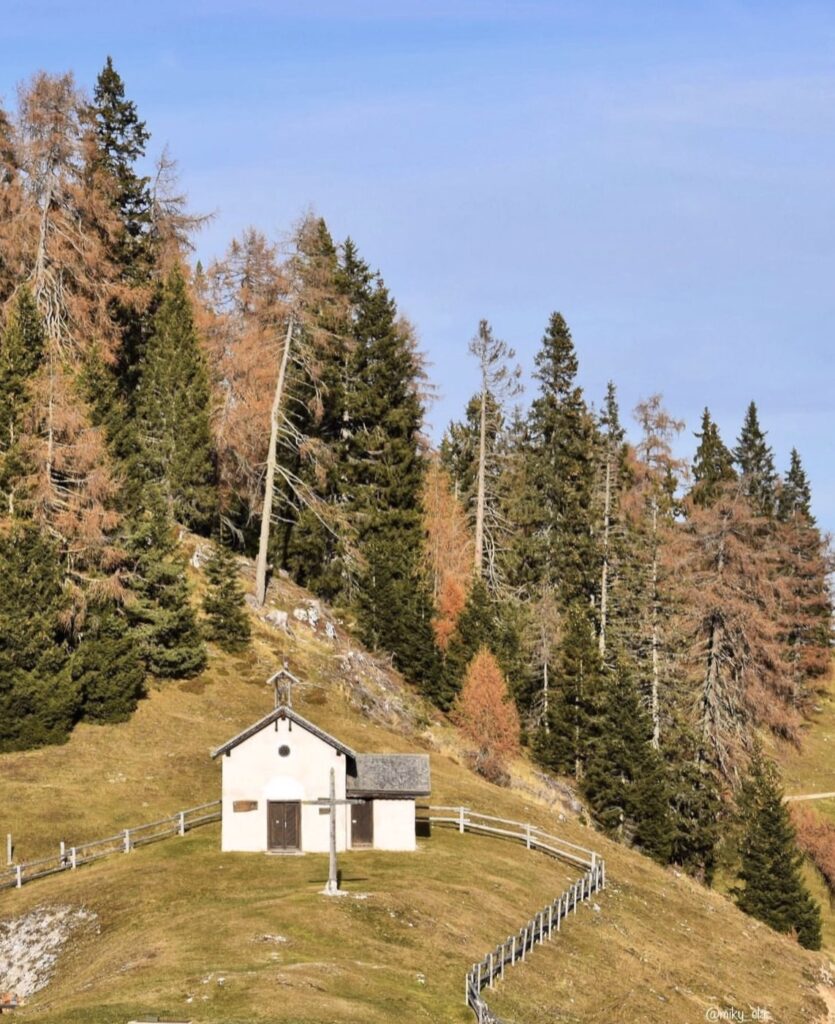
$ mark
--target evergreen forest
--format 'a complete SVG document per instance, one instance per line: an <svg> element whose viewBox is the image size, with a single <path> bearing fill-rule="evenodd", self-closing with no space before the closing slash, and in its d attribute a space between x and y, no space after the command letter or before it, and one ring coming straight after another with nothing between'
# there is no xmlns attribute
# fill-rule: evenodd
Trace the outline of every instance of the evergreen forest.
<svg viewBox="0 0 835 1024"><path fill-rule="evenodd" d="M110 722L128 719L152 681L190 677L202 671L212 645L242 651L250 640L237 558L255 561L254 606L263 605L271 576L281 571L337 608L367 647L386 655L413 686L466 731L469 707L482 723L476 769L501 784L506 754L524 748L540 766L573 779L599 829L710 882L717 868L724 822L737 822L743 876L742 907L813 946L821 942L815 908L798 896L800 920L785 920L751 884L781 870L802 893L793 834L762 740L796 744L831 663L830 551L812 513L811 485L797 449L778 466L755 400L739 411L738 435L723 438L709 408L687 427L652 389L634 410L621 410L615 381L602 395L587 395L578 382L580 356L564 313L546 311L527 390L513 350L482 319L471 340L472 398L435 446L424 432L432 385L416 335L372 261L351 239L335 240L321 216L307 215L278 241L251 227L206 266L194 254L202 217L189 209L170 156L150 159L150 131L109 58L88 94L70 74L37 74L21 87L16 109L0 110L0 752L64 741L78 721ZM186 532L204 539L211 552L202 604L192 594L182 540Z"/></svg>

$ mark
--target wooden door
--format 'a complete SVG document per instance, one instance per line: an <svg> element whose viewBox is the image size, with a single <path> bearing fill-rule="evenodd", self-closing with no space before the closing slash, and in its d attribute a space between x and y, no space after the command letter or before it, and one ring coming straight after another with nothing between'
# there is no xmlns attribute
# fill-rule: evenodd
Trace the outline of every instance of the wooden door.
<svg viewBox="0 0 835 1024"><path fill-rule="evenodd" d="M351 844L353 848L373 846L373 803L370 799L362 803L351 805Z"/></svg>
<svg viewBox="0 0 835 1024"><path fill-rule="evenodd" d="M268 805L268 849L273 850L300 850L300 803L284 801L279 802L271 801Z"/></svg>

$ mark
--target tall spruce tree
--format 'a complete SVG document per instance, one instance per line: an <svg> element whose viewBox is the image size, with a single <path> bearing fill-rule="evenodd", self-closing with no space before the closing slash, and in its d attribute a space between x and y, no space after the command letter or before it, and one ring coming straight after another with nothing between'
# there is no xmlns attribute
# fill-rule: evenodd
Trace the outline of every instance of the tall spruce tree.
<svg viewBox="0 0 835 1024"><path fill-rule="evenodd" d="M353 312L353 341L345 400L346 503L356 532L356 543L362 565L356 587L355 602L362 638L374 648L389 650L406 677L423 685L429 693L436 686L440 665L432 627L433 607L421 563L423 536L421 496L425 463L421 448L423 409L420 394L421 367L410 331L397 317L396 307L381 279L372 277L352 246L345 245L343 267Z"/></svg>
<svg viewBox="0 0 835 1024"><path fill-rule="evenodd" d="M702 415L701 432L694 434L699 441L692 468L694 484L691 493L692 501L699 506L707 506L713 504L725 485L736 478L733 455L723 442L716 424L713 420L709 411L706 407Z"/></svg>
<svg viewBox="0 0 835 1024"><path fill-rule="evenodd" d="M147 667L154 675L165 678L191 677L205 667L206 651L194 611L191 606L184 559L177 549L173 535L174 530L165 500L154 486L145 488L142 506L135 511L128 540L132 569L130 580L132 598L127 607L128 619Z"/></svg>
<svg viewBox="0 0 835 1024"><path fill-rule="evenodd" d="M788 522L801 515L808 524L814 526L815 522L811 509L811 491L810 484L799 454L796 448L792 448L790 456L790 466L784 477L778 498L778 517L782 523Z"/></svg>
<svg viewBox="0 0 835 1024"><path fill-rule="evenodd" d="M177 520L194 529L206 529L216 508L210 416L210 390L207 366L198 338L186 281L181 269L177 267L167 277L153 321L153 329L144 354L136 399L136 418L138 450L134 464L139 479L159 487Z"/></svg>
<svg viewBox="0 0 835 1024"><path fill-rule="evenodd" d="M124 84L109 55L96 81L91 111L98 163L109 173L113 184L111 199L121 221L122 231L117 243L116 257L125 280L131 284L144 284L149 279L153 263L150 235L152 212L149 177L137 172L137 163L144 157L146 145L150 136L145 123L139 119L135 103L126 99Z"/></svg>
<svg viewBox="0 0 835 1024"><path fill-rule="evenodd" d="M628 480L627 451L624 441L625 431L621 423L615 385L609 381L603 409L599 418L600 443L598 457L598 471L596 484L596 500L600 523L599 529L601 570L599 590L599 628L598 639L601 658L605 661L611 620L617 621L624 602L621 590L623 564L625 560L625 530L621 509L622 493Z"/></svg>
<svg viewBox="0 0 835 1024"><path fill-rule="evenodd" d="M106 196L116 218L116 228L110 230L105 240L120 281L119 295L111 301L111 316L120 336L116 359L106 359L94 348L87 365L88 389L97 423L105 428L111 450L122 462L129 457L136 444L133 401L140 370L140 364L151 328L154 294L152 283L156 275L156 254L153 239L153 205L149 177L137 170L150 136L144 121L140 120L135 103L126 98L124 83L109 56L97 79L89 111L95 148L92 164L95 173L107 182Z"/></svg>
<svg viewBox="0 0 835 1024"><path fill-rule="evenodd" d="M211 556L205 567L207 590L203 599L203 609L207 618L205 630L206 637L228 652L236 652L244 649L250 641L251 630L244 604L244 593L238 575L236 560L232 551L220 542L213 544Z"/></svg>
<svg viewBox="0 0 835 1024"><path fill-rule="evenodd" d="M69 645L60 623L67 604L63 591L59 555L55 546L33 524L17 524L10 532L0 536L0 750L16 750L64 741L78 715L81 702L80 688L70 674Z"/></svg>
<svg viewBox="0 0 835 1024"><path fill-rule="evenodd" d="M578 362L569 328L561 314L553 312L535 360L535 377L539 384L539 394L533 403L530 414L530 434L531 456L536 464L530 478L536 492L535 501L538 516L535 524L537 577L557 589L563 608L578 600L589 602L597 591L600 560L591 528L595 473L595 426L576 380Z"/></svg>
<svg viewBox="0 0 835 1024"><path fill-rule="evenodd" d="M97 601L88 606L82 635L71 662L72 677L79 690L83 716L86 720L100 723L125 721L131 716L144 692L145 668L132 633L128 627L122 610L111 602Z"/></svg>
<svg viewBox="0 0 835 1024"><path fill-rule="evenodd" d="M735 891L737 904L747 913L763 921L778 932L796 932L800 944L807 948L818 950L821 946L821 909L805 885L801 874L802 856L797 847L795 831L785 804L777 768L757 748L752 759L748 776L743 785L740 797L740 810L743 833L740 846L739 880L744 884Z"/></svg>
<svg viewBox="0 0 835 1024"><path fill-rule="evenodd" d="M596 713L600 696L602 666L588 607L583 601L577 600L567 609L560 651L560 661L548 714L534 738L534 753L540 762L560 773L572 773L578 780L582 777L591 739L591 725Z"/></svg>
<svg viewBox="0 0 835 1024"><path fill-rule="evenodd" d="M595 818L604 830L624 841L632 842L662 864L668 861L672 851L674 833L669 804L670 794L661 757L651 744L652 726L626 666L621 663L607 677L587 726L589 736L586 746L585 769L582 780L582 789Z"/></svg>
<svg viewBox="0 0 835 1024"><path fill-rule="evenodd" d="M784 582L783 605L781 627L793 684L795 701L800 705L807 704L810 697L810 682L825 675L831 667L832 615L832 598L830 580L832 560L827 541L821 534L811 513L811 488L797 450L792 448L790 466L779 490L776 526L773 541L776 545L779 575Z"/></svg>
<svg viewBox="0 0 835 1024"><path fill-rule="evenodd" d="M756 514L769 518L775 514L777 494L777 474L775 470L773 453L766 441L766 434L760 427L756 404L752 400L747 409L744 422L734 452L734 458L739 470L744 492L748 498Z"/></svg>
<svg viewBox="0 0 835 1024"><path fill-rule="evenodd" d="M45 340L40 317L28 286L21 286L12 302L0 345L0 491L5 509L10 516L18 512L16 496L24 484L26 458L21 443L24 431L24 414L32 399L33 377L43 358Z"/></svg>
<svg viewBox="0 0 835 1024"><path fill-rule="evenodd" d="M701 749L683 714L671 728L665 740L662 752L666 765L667 785L670 797L670 811L673 834L669 860L708 884L712 884L716 866L716 853L720 835L719 818L721 807L717 777L708 769L708 754Z"/></svg>

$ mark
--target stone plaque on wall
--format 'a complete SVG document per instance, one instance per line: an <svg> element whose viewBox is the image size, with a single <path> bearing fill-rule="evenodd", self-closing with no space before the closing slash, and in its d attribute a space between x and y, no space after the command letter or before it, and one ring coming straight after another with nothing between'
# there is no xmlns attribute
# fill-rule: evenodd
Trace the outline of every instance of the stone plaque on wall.
<svg viewBox="0 0 835 1024"><path fill-rule="evenodd" d="M258 800L237 800L233 802L233 811L237 813L253 811L257 810L258 806Z"/></svg>

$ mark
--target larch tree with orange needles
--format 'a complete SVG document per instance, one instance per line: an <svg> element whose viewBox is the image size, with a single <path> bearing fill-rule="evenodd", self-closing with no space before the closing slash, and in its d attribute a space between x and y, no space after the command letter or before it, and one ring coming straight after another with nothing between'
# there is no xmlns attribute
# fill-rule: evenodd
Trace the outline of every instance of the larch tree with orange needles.
<svg viewBox="0 0 835 1024"><path fill-rule="evenodd" d="M429 461L423 487L424 522L426 534L425 556L436 613L432 623L439 649L445 650L465 605L472 580L472 542L463 505L455 495L449 474L436 456Z"/></svg>
<svg viewBox="0 0 835 1024"><path fill-rule="evenodd" d="M453 718L466 737L475 747L471 754L474 768L488 780L499 783L507 782L507 761L519 752L520 722L518 712L508 690L506 681L496 660L488 648L482 647L469 664L463 687L453 710Z"/></svg>
<svg viewBox="0 0 835 1024"><path fill-rule="evenodd" d="M39 73L20 91L17 116L10 142L14 148L14 161L6 155L0 177L9 177L15 187L10 222L0 234L1 262L14 264L19 282L26 284L34 300L44 334L44 356L32 381L30 402L22 441L32 473L27 487L32 499L31 512L59 543L69 581L80 586L102 569L111 573L110 582L118 590L113 535L120 519L114 509L117 487L102 428L98 426L85 385L85 373L96 350L106 362L115 360L119 337L111 316L113 302L119 298L121 286L111 253L119 228L110 200L113 181L95 160L95 143L86 104L70 74L55 76Z"/></svg>

